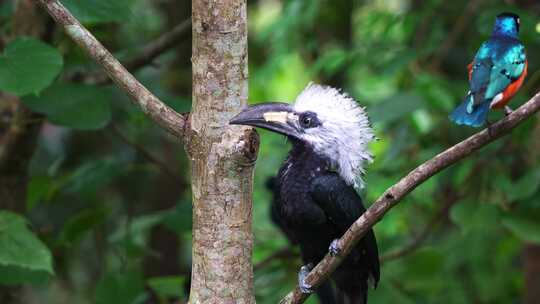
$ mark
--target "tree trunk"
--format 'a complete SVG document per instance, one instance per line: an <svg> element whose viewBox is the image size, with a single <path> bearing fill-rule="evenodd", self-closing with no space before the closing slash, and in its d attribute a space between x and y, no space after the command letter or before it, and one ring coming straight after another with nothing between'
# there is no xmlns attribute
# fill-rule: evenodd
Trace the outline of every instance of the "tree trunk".
<svg viewBox="0 0 540 304"><path fill-rule="evenodd" d="M258 137L253 129L237 126L229 126L228 122L247 103L247 18L245 0L225 0L221 1L193 0L192 8L193 53L192 57L193 77L193 106L187 133L186 144L192 167L193 223L192 277L190 303L254 303L251 256L253 239L251 229L253 168L258 148Z"/></svg>

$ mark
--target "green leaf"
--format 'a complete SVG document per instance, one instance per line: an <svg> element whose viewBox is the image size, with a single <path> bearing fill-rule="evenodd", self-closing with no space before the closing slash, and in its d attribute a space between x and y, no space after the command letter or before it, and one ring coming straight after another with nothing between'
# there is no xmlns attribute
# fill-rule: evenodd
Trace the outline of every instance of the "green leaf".
<svg viewBox="0 0 540 304"><path fill-rule="evenodd" d="M20 283L41 281L53 274L52 259L51 253L45 245L28 229L24 218L16 214L6 211L0 211L0 283L9 284L16 284Z"/></svg>
<svg viewBox="0 0 540 304"><path fill-rule="evenodd" d="M76 16L80 22L87 23L117 22L126 20L132 15L130 8L134 1L135 0L116 0L112 1L108 0L63 0L62 2L74 16Z"/></svg>
<svg viewBox="0 0 540 304"><path fill-rule="evenodd" d="M45 88L49 86L61 70L63 65L63 60L61 54L54 48L34 38L22 37L13 41L7 45L4 52L0 57L0 89L11 93L20 96L26 95L32 93L38 93Z"/></svg>
<svg viewBox="0 0 540 304"><path fill-rule="evenodd" d="M111 110L110 106L111 94L109 90L95 86L68 84L56 84L43 92L40 97L34 96L28 96L23 98L23 102L34 111L47 115L50 122L72 128L84 130L93 130L105 127L109 122L111 118Z"/></svg>
<svg viewBox="0 0 540 304"><path fill-rule="evenodd" d="M69 219L62 229L59 238L59 244L69 246L79 241L88 232L96 226L104 222L109 212L108 208L102 207L100 208L85 209Z"/></svg>
<svg viewBox="0 0 540 304"><path fill-rule="evenodd" d="M119 304L127 304L134 303L139 297L144 296L144 282L142 274L140 272L132 271L120 273L108 273L98 282L95 295L95 302L98 304L108 304L112 303Z"/></svg>
<svg viewBox="0 0 540 304"><path fill-rule="evenodd" d="M148 286L157 294L159 298L165 300L168 298L184 298L184 286L186 279L184 276L165 276L159 277L151 278L147 280Z"/></svg>
<svg viewBox="0 0 540 304"><path fill-rule="evenodd" d="M502 224L510 230L514 234L519 238L524 241L533 243L540 244L540 223L537 216L536 218L523 216L511 216L503 219Z"/></svg>

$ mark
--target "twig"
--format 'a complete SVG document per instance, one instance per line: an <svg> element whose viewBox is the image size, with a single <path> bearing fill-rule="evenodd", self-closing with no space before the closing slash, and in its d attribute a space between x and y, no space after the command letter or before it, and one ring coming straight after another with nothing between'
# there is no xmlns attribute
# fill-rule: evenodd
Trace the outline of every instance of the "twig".
<svg viewBox="0 0 540 304"><path fill-rule="evenodd" d="M114 124L111 128L113 134L117 136L123 142L127 145L133 148L138 153L158 168L164 173L169 176L178 187L184 185L183 179L177 174L171 170L169 165L155 157L142 146L126 137Z"/></svg>
<svg viewBox="0 0 540 304"><path fill-rule="evenodd" d="M186 34L190 33L191 25L191 19L187 19L177 25L170 31L165 33L153 41L147 44L139 54L128 60L123 64L125 68L133 73L137 70L151 63L159 56L176 45ZM95 84L107 84L112 80L103 73L95 73L93 74L88 74L85 78L93 79Z"/></svg>
<svg viewBox="0 0 540 304"><path fill-rule="evenodd" d="M419 248L429 235L432 232L439 222L447 216L450 209L458 200L453 198L446 202L441 208L431 219L425 226L420 233L415 236L408 244L401 248L395 251L385 254L380 257L380 262L383 263L393 260L401 258L410 254Z"/></svg>
<svg viewBox="0 0 540 304"><path fill-rule="evenodd" d="M102 66L111 79L124 91L126 92L133 102L141 108L143 112L156 122L159 125L175 136L181 138L183 134L186 118L172 109L160 100L131 75L110 52L85 28L80 23L58 0L36 0L53 18L77 44L87 52L89 56Z"/></svg>
<svg viewBox="0 0 540 304"><path fill-rule="evenodd" d="M540 91L526 103L506 117L491 125L489 129L484 129L441 153L417 167L398 182L385 191L367 211L358 219L351 226L339 240L338 245L342 253L338 256L326 255L310 273L306 279L307 283L315 287L319 286L337 267L366 232L384 216L389 210L400 202L402 198L430 177L462 159L493 141L503 136L527 118L531 116L540 109ZM297 287L283 299L280 303L302 303L309 296L302 293Z"/></svg>

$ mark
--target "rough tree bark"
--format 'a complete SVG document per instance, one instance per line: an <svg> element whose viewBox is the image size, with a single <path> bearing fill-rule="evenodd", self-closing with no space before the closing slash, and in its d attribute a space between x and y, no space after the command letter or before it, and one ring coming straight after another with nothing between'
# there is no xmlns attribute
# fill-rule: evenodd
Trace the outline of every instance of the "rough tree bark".
<svg viewBox="0 0 540 304"><path fill-rule="evenodd" d="M193 104L186 142L192 165L193 223L192 276L190 303L254 303L251 257L253 241L251 229L253 169L258 147L258 135L250 128L228 126L228 121L247 104L247 21L245 0L225 0L221 1L193 0L192 5L192 32Z"/></svg>

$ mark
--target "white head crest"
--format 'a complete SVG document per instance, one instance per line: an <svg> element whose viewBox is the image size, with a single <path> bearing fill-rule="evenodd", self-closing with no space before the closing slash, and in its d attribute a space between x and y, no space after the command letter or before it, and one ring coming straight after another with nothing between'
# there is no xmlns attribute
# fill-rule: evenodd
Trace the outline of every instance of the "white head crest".
<svg viewBox="0 0 540 304"><path fill-rule="evenodd" d="M372 156L368 150L367 146L375 137L364 108L359 105L354 99L334 88L310 83L298 96L293 106L296 112L310 111L316 113L321 125L316 128L306 129L302 139L311 144L315 152L324 156L331 160L331 165L336 168L341 177L349 184L360 188L364 186L362 176L365 172L363 167L365 163L372 161Z"/></svg>

